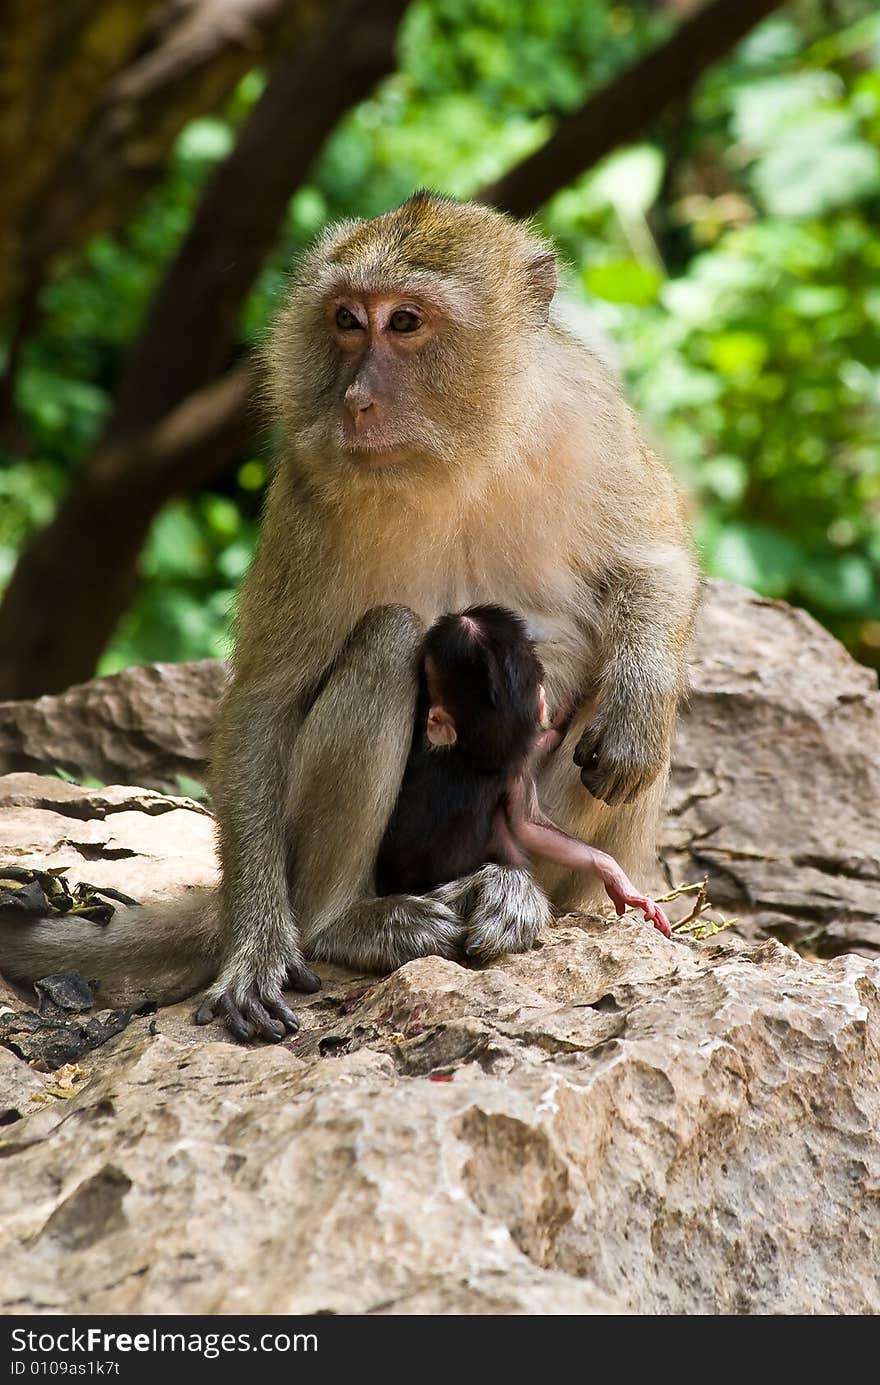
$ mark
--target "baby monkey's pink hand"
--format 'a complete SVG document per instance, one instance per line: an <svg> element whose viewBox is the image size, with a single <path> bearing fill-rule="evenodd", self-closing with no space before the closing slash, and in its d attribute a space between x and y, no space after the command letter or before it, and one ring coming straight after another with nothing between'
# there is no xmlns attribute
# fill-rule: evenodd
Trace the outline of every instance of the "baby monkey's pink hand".
<svg viewBox="0 0 880 1385"><path fill-rule="evenodd" d="M640 909L644 914L646 919L667 938L671 938L671 929L669 921L661 907L649 897L638 892L620 868L614 872L610 872L602 878L607 894L612 901L619 917L629 908Z"/></svg>

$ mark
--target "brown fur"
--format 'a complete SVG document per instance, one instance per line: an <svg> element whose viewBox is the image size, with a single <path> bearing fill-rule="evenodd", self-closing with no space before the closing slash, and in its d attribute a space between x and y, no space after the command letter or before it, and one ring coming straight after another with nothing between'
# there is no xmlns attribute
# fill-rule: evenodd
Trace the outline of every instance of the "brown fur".
<svg viewBox="0 0 880 1385"><path fill-rule="evenodd" d="M223 968L211 996L244 1006L250 994L274 1004L288 972L308 984L304 955L384 968L426 951L453 954L462 943L484 958L530 942L546 917L545 897L516 870L493 869L427 900L374 901L370 865L396 793L410 737L417 630L445 611L493 601L523 613L537 630L550 705L573 699L583 708L541 780L541 800L551 816L637 873L652 854L677 702L681 695L698 585L680 498L668 471L648 449L615 382L587 348L547 317L556 275L548 249L522 225L489 209L421 195L373 222L343 224L326 234L300 268L268 345L270 393L282 430L279 464L271 486L258 553L241 595L234 675L218 724L213 773L223 868ZM376 467L351 460L339 438L341 399L358 365L334 345L332 306L338 296L367 292L414 297L427 305L432 335L421 350L392 361L387 428L400 445L401 459ZM571 756L583 732L601 735L597 787L639 796L611 806L586 792ZM550 867L540 877L557 907L589 903L591 881ZM122 963L110 949L99 964L110 981ZM4 947L20 975L11 936Z"/></svg>

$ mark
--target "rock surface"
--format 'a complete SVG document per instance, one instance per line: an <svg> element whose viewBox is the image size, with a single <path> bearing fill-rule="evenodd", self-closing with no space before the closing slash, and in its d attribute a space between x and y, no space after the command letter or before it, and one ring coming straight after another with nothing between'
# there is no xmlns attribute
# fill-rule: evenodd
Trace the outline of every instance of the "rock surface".
<svg viewBox="0 0 880 1385"><path fill-rule="evenodd" d="M225 678L225 666L217 660L174 664L155 664L129 668L120 673L68 689L65 693L27 701L0 701L0 773L27 771L52 774L58 767L78 778L95 778L106 783L135 783L176 794L180 788L180 777L199 780L204 777L209 733Z"/></svg>
<svg viewBox="0 0 880 1385"><path fill-rule="evenodd" d="M184 884L198 886L214 884L218 872L214 855L214 820L207 807L190 799L168 797L152 790L114 786L98 790L27 772L0 777L0 863L43 869L66 866L71 884L81 881L117 889L143 903L180 890Z"/></svg>
<svg viewBox="0 0 880 1385"><path fill-rule="evenodd" d="M325 989L300 1007L305 1029L284 1046L247 1050L192 1026L183 1005L140 1021L85 1060L92 1077L72 1099L45 1107L3 1130L4 1179L0 1183L1 1306L6 1313L875 1313L880 1311L880 964L854 957L809 963L776 942L669 943L637 921L564 923L545 933L541 949L480 972L430 957L383 979L325 975Z"/></svg>
<svg viewBox="0 0 880 1385"><path fill-rule="evenodd" d="M669 881L708 874L710 899L738 918L738 930L751 937L771 934L826 955L854 949L875 955L880 951L880 695L875 674L855 662L841 645L807 614L728 584L711 583L700 619L691 678L693 692L680 720L660 852Z"/></svg>
<svg viewBox="0 0 880 1385"><path fill-rule="evenodd" d="M218 1025L194 1028L189 1002L143 1017L80 1061L86 1073L65 1086L0 1049L0 1311L7 1313L880 1313L880 962L861 955L809 961L771 938L665 939L638 920L561 919L531 952L480 971L428 957L381 979L322 967L323 991L297 1000L303 1029L280 1047L237 1047ZM813 952L878 948L877 695L873 680L806 616L715 584L702 623L691 704L682 723L661 858L676 881L710 871L712 898L740 914L746 934L771 930L812 942ZM0 780L0 862L71 866L70 875L147 899L215 878L211 818L199 804L134 788L86 789L29 773Z"/></svg>

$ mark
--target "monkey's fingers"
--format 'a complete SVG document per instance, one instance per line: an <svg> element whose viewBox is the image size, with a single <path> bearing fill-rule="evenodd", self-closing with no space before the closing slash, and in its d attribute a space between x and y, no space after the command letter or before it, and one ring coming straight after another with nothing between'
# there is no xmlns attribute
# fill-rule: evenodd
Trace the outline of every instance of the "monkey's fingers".
<svg viewBox="0 0 880 1385"><path fill-rule="evenodd" d="M596 728L587 728L573 752L573 761L581 770L581 782L593 797L612 805L622 801L629 789L626 773L622 766L613 764L605 751L602 734Z"/></svg>
<svg viewBox="0 0 880 1385"><path fill-rule="evenodd" d="M593 797L613 806L626 801L630 785L625 773L604 765L595 752L581 769L581 782Z"/></svg>
<svg viewBox="0 0 880 1385"><path fill-rule="evenodd" d="M648 767L617 763L604 756L601 750L594 750L582 764L580 777L585 788L596 798L612 806L631 803L639 797L657 777L660 768L652 766Z"/></svg>
<svg viewBox="0 0 880 1385"><path fill-rule="evenodd" d="M613 903L618 916L622 916L628 909L639 910L644 914L646 920L666 937L671 939L671 928L667 917L662 909L654 900L637 892L622 874L618 877L611 877L605 881L606 892Z"/></svg>
<svg viewBox="0 0 880 1385"><path fill-rule="evenodd" d="M650 907L645 909L646 918L653 923L654 928L661 932L665 937L671 939L672 936L670 923L662 908L651 899L647 899L646 903Z"/></svg>
<svg viewBox="0 0 880 1385"><path fill-rule="evenodd" d="M573 761L580 769L590 769L598 767L601 738L592 728L587 728L577 744L573 753Z"/></svg>
<svg viewBox="0 0 880 1385"><path fill-rule="evenodd" d="M671 928L668 920L663 910L651 898L635 894L628 897L627 902L631 908L640 910L644 915L646 920L650 923L667 938L671 938Z"/></svg>

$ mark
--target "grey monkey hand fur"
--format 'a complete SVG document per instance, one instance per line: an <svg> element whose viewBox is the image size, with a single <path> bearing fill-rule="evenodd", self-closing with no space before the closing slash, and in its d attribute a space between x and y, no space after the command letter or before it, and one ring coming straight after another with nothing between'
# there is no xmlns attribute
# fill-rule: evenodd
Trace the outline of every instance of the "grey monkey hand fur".
<svg viewBox="0 0 880 1385"><path fill-rule="evenodd" d="M621 740L597 723L587 728L576 747L573 755L574 763L581 769L581 780L585 788L596 798L610 805L626 804L635 801L667 768L667 755L661 751L652 755L650 746L642 744L637 746L628 740Z"/></svg>

